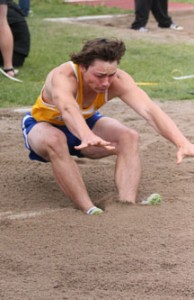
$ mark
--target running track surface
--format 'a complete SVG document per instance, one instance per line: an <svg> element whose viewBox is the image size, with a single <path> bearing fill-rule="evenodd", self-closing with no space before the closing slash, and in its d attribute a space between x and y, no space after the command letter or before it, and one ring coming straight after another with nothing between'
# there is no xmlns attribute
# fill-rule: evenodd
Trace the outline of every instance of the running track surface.
<svg viewBox="0 0 194 300"><path fill-rule="evenodd" d="M112 7L116 7L128 10L134 10L134 0L64 0L64 2L73 3L81 3L87 5L91 5L95 6L96 5L100 5ZM194 5L185 3L178 3L170 2L168 8L169 11L183 11L194 10Z"/></svg>

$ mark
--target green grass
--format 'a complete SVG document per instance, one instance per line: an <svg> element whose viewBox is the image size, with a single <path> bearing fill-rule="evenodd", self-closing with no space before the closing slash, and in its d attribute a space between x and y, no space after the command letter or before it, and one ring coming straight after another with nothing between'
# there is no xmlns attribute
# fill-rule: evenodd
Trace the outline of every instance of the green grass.
<svg viewBox="0 0 194 300"><path fill-rule="evenodd" d="M114 14L127 13L127 11L122 9L116 8L106 7L102 5L98 6L93 6L78 4L65 3L61 0L33 0L31 3L31 7L33 11L34 16L43 17L73 17L87 15L95 15Z"/></svg>
<svg viewBox="0 0 194 300"><path fill-rule="evenodd" d="M82 11L82 6L72 5L67 6L59 1L32 0L31 8L35 14L27 18L31 34L31 49L29 57L26 60L24 65L20 70L19 78L23 80L23 83L16 83L0 75L0 107L10 107L28 105L32 105L37 97L42 87L45 78L49 70L69 59L69 54L80 49L83 42L87 39L104 36L111 37L115 36L115 32L114 28L102 28L94 27L88 31L88 25L77 24L57 23L49 22L42 19L46 17L56 16L61 17L65 15L64 8L69 16L74 16L79 13L84 15L89 14L95 14L96 8L87 6L87 10ZM153 99L168 100L181 99L181 100L194 98L188 93L194 90L193 84L194 80L176 81L172 79L172 71L178 68L183 75L194 74L194 56L193 45L184 43L171 44L141 41L136 40L130 41L126 37L125 41L127 48L126 54L121 62L121 68L130 73L137 82L145 82L150 81L159 82L159 86L143 87ZM109 14L109 9L100 7L104 14ZM114 13L119 13L116 9Z"/></svg>
<svg viewBox="0 0 194 300"><path fill-rule="evenodd" d="M194 0L171 0L171 2L174 2L177 3L175 2L180 3L185 3L194 4Z"/></svg>
<svg viewBox="0 0 194 300"><path fill-rule="evenodd" d="M136 41L136 42L128 46L128 51L122 62L124 69L131 74L136 81L151 82L158 82L160 85L149 87L143 87L151 97L163 100L169 100L178 99L182 100L187 99L192 99L192 96L187 92L193 91L193 85L194 79L191 79L179 81L175 81L172 77L177 76L194 74L194 62L193 45L178 44L174 45L163 44L159 45L146 43L141 41ZM130 62L132 63L130 67Z"/></svg>

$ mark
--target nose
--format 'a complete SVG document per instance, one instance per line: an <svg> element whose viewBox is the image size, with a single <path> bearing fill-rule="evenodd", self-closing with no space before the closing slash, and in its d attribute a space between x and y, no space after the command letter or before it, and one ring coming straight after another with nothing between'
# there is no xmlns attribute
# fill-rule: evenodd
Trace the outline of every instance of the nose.
<svg viewBox="0 0 194 300"><path fill-rule="evenodd" d="M104 78L103 78L102 82L102 86L107 88L108 87L110 86L110 81L108 76Z"/></svg>

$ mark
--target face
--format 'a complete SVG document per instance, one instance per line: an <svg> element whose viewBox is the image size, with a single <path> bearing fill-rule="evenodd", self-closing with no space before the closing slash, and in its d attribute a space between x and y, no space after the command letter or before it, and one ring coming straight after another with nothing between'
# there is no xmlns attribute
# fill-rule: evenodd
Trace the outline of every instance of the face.
<svg viewBox="0 0 194 300"><path fill-rule="evenodd" d="M85 67L81 66L81 68L83 76L83 80L84 84L91 88L93 90L97 93L103 93L109 88L115 77L117 72L117 63L116 61L112 62L107 62L100 60L95 60L92 65L90 65L88 69L85 69Z"/></svg>

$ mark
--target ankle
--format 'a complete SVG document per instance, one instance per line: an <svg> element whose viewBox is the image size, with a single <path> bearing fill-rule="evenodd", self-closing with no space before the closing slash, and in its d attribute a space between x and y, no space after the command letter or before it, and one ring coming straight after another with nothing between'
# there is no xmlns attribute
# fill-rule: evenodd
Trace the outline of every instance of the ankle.
<svg viewBox="0 0 194 300"><path fill-rule="evenodd" d="M3 70L8 76L13 77L17 75L19 71L15 69L13 68L15 67L11 67L7 68L8 67L5 68L4 66Z"/></svg>

